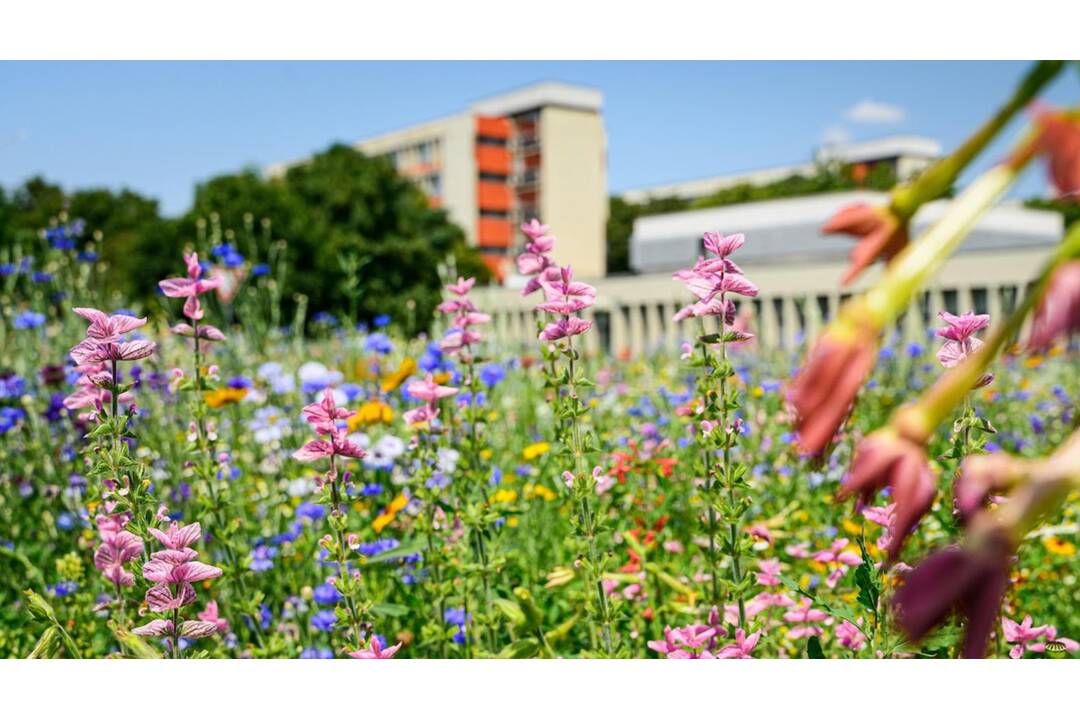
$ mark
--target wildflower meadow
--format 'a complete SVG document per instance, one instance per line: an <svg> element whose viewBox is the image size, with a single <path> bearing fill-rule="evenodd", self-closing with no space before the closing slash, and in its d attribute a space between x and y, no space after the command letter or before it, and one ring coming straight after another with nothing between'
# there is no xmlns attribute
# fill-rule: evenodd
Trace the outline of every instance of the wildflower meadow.
<svg viewBox="0 0 1080 720"><path fill-rule="evenodd" d="M670 279L686 304L674 317L682 347L631 356L585 350L598 290L553 258L560 230L532 217L520 227L528 241L513 258L535 309L535 341L526 347L502 341L495 329L482 284L443 263L441 300L430 318L315 312L280 290L291 260L258 231L215 229L190 236L149 299L123 297L101 281L103 237L79 218L61 215L0 253L0 655L11 658L260 658L400 660L422 658L1067 658L1079 654L1077 535L1080 491L1080 376L1075 335L1080 329L1080 223L1068 226L1037 277L995 316L945 309L920 341L902 340L898 325L928 281L1028 166L1044 165L1064 203L1080 193L1080 126L1075 111L1034 105L1024 135L1002 160L953 193L954 182L1011 118L1022 115L1055 63L1047 63L959 148L892 191L885 206L849 206L829 221L828 230L853 236L848 282L879 261L886 269L867 291L852 294L819 335L786 350L763 347L745 310L757 295L753 266L739 261L756 237L737 228L700 228L702 256ZM922 204L949 197L946 213L919 234L908 223Z"/></svg>

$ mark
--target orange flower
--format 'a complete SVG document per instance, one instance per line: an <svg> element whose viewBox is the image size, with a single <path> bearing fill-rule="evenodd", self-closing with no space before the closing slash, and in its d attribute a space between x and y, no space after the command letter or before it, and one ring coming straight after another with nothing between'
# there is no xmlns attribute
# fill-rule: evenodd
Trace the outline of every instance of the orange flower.
<svg viewBox="0 0 1080 720"><path fill-rule="evenodd" d="M237 403L244 399L249 391L245 388L221 388L221 389L205 392L204 396L206 403L212 408L219 408L225 405Z"/></svg>

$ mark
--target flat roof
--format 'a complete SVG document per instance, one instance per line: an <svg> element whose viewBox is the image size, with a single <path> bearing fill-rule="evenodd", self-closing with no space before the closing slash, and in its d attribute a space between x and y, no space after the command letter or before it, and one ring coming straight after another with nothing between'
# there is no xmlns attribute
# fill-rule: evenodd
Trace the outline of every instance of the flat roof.
<svg viewBox="0 0 1080 720"><path fill-rule="evenodd" d="M474 113L482 115L511 115L544 106L557 106L599 112L603 104L603 95L600 90L582 85L575 85L554 81L545 81L481 99L471 104L468 109Z"/></svg>
<svg viewBox="0 0 1080 720"><path fill-rule="evenodd" d="M869 191L846 191L793 198L772 200L641 217L636 220L630 241L631 267L640 272L659 272L692 265L700 253L700 239L703 232L746 233L748 242L739 252L739 264L771 264L846 258L852 247L852 238L844 235L823 235L819 228L840 208L855 202L885 204L888 194ZM960 251L994 250L1008 248L1050 246L1059 242L1063 229L1063 217L1056 212L1031 209L1013 203L992 208L977 224ZM913 220L913 237L941 217L951 201L939 200L922 207Z"/></svg>

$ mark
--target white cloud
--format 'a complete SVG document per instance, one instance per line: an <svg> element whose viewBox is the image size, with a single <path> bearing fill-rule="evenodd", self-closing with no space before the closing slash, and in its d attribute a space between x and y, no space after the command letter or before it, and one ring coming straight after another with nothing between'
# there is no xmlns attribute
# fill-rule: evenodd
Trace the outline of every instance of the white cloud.
<svg viewBox="0 0 1080 720"><path fill-rule="evenodd" d="M850 122L855 123L895 124L904 121L906 114L903 108L895 105L870 99L863 99L847 110L844 117Z"/></svg>
<svg viewBox="0 0 1080 720"><path fill-rule="evenodd" d="M845 126L838 124L834 124L827 127L822 134L822 144L827 146L832 145L841 145L849 143L852 139L851 135Z"/></svg>

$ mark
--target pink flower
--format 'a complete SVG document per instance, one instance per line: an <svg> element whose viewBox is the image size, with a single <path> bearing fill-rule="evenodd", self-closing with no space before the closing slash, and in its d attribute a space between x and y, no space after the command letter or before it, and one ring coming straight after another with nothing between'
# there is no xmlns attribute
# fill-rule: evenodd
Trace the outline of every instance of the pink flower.
<svg viewBox="0 0 1080 720"><path fill-rule="evenodd" d="M229 621L220 617L217 602L212 600L206 603L205 610L197 614L198 619L202 621L214 624L218 631L222 633L228 632L230 625Z"/></svg>
<svg viewBox="0 0 1080 720"><path fill-rule="evenodd" d="M416 381L409 384L406 389L409 395L415 399L430 403L434 402L440 399L456 395L460 391L456 388L436 384L431 373L428 373L423 381Z"/></svg>
<svg viewBox="0 0 1080 720"><path fill-rule="evenodd" d="M534 218L520 226L523 233L532 240L535 241L547 235L550 229L548 225L542 224L538 219Z"/></svg>
<svg viewBox="0 0 1080 720"><path fill-rule="evenodd" d="M781 583L779 576L781 568L780 561L773 559L768 559L757 562L761 572L755 573L757 584L765 586L775 586Z"/></svg>
<svg viewBox="0 0 1080 720"><path fill-rule="evenodd" d="M198 337L201 339L214 342L224 341L226 339L224 334L217 328L211 325L205 324L200 324L198 328ZM196 333L193 327L186 323L178 323L171 328L171 333L185 337L194 337Z"/></svg>
<svg viewBox="0 0 1080 720"><path fill-rule="evenodd" d="M123 566L142 554L144 547L143 542L139 537L124 529L130 518L125 514L119 515L99 515L96 519L101 542L96 549L94 555L94 566L111 582L117 587L129 587L134 584L134 575Z"/></svg>
<svg viewBox="0 0 1080 720"><path fill-rule="evenodd" d="M90 321L86 338L71 348L70 354L77 365L82 366L111 362L139 360L150 356L156 348L156 344L147 340L121 341L123 335L146 324L146 318L136 318L120 314L110 316L98 310L90 308L73 308L74 312Z"/></svg>
<svg viewBox="0 0 1080 720"><path fill-rule="evenodd" d="M850 474L845 478L837 495L838 500L858 493L861 502L869 504L876 492L886 486L890 487L895 505L895 518L891 531L892 538L889 547L889 556L895 562L906 538L918 522L929 510L936 495L934 477L930 469L924 448L887 429L878 431L863 439L858 445Z"/></svg>
<svg viewBox="0 0 1080 720"><path fill-rule="evenodd" d="M874 364L876 356L876 339L867 332L851 335L826 332L813 346L804 365L790 385L788 397L795 411L800 447L809 454L819 454L831 441L845 420L859 390Z"/></svg>
<svg viewBox="0 0 1080 720"><path fill-rule="evenodd" d="M746 531L752 537L762 540L772 546L774 540L773 536L768 527L761 523L757 523L748 527Z"/></svg>
<svg viewBox="0 0 1080 720"><path fill-rule="evenodd" d="M852 622L845 620L835 628L835 635L837 640L841 646L856 651L860 650L865 644L865 636Z"/></svg>
<svg viewBox="0 0 1080 720"><path fill-rule="evenodd" d="M1049 643L1056 643L1059 647L1056 649L1071 653L1080 650L1080 643L1070 638L1057 636L1057 629L1053 626L1045 626L1044 641L1030 644L1027 649L1038 654L1047 652Z"/></svg>
<svg viewBox="0 0 1080 720"><path fill-rule="evenodd" d="M366 451L354 442L350 440L343 429L336 429L328 435L330 440L317 439L309 441L292 454L293 458L301 462L310 462L333 456L345 456L359 459L366 456Z"/></svg>
<svg viewBox="0 0 1080 720"><path fill-rule="evenodd" d="M941 310L939 316L947 323L946 327L937 330L937 335L947 340L937 353L937 357L941 365L946 368L953 368L981 347L984 342L974 337L974 333L987 327L990 320L989 315L976 315L970 312L957 316ZM993 381L993 374L984 374L977 383L975 387L983 387Z"/></svg>
<svg viewBox="0 0 1080 720"><path fill-rule="evenodd" d="M1032 327L1028 345L1033 351L1041 351L1047 349L1057 337L1080 331L1080 260L1073 260L1058 267L1051 276L1044 294L1033 316Z"/></svg>
<svg viewBox="0 0 1080 720"><path fill-rule="evenodd" d="M786 622L798 624L788 632L787 637L793 640L814 635L818 636L822 635L822 629L815 624L829 620L829 615L823 611L813 609L810 599L804 598L794 609L784 613L783 618Z"/></svg>
<svg viewBox="0 0 1080 720"><path fill-rule="evenodd" d="M541 279L541 284L547 299L536 306L536 309L553 314L570 315L592 306L596 299L596 289L586 283L572 281L572 269L568 266L562 269L557 279Z"/></svg>
<svg viewBox="0 0 1080 720"><path fill-rule="evenodd" d="M399 651L402 645L400 642L394 645L384 648L378 636L373 635L367 648L348 653L351 657L359 659L390 659Z"/></svg>
<svg viewBox="0 0 1080 720"><path fill-rule="evenodd" d="M548 341L554 341L566 337L570 337L582 334L591 328L593 322L572 316L564 316L546 326L539 335L540 339Z"/></svg>
<svg viewBox="0 0 1080 720"><path fill-rule="evenodd" d="M180 298L193 298L216 288L221 284L223 278L219 277L202 280L202 269L198 261L198 257L196 253L184 256L188 274L188 278L169 278L159 282L159 287L167 297Z"/></svg>
<svg viewBox="0 0 1080 720"><path fill-rule="evenodd" d="M1034 626L1031 615L1026 615L1020 624L1008 618L1002 618L1001 622L1004 639L1013 645L1009 653L1010 657L1014 659L1022 658L1030 643L1045 634L1048 626Z"/></svg>
<svg viewBox="0 0 1080 720"><path fill-rule="evenodd" d="M838 538L832 542L829 548L824 550L819 551L813 554L812 559L818 562L825 563L837 563L849 566L859 566L862 562L860 556L850 551L844 549L850 544L846 538Z"/></svg>
<svg viewBox="0 0 1080 720"><path fill-rule="evenodd" d="M337 428L337 421L349 417L354 413L346 409L337 407L334 398L334 394L332 388L325 388L323 398L320 402L309 404L302 409L302 415L317 434L328 435L334 433Z"/></svg>
<svg viewBox="0 0 1080 720"><path fill-rule="evenodd" d="M152 553L149 561L143 565L143 577L155 584L147 591L145 599L151 611L165 613L175 616L181 608L193 604L196 600L194 584L221 576L222 572L220 568L197 561L198 552L190 547L201 539L201 528L199 524L181 525L174 521L165 531L149 527L149 531L166 549ZM181 622L177 627L171 619L157 619L133 630L136 634L148 636L169 636L174 642L177 636L195 639L211 635L219 629L217 623L202 620Z"/></svg>
<svg viewBox="0 0 1080 720"><path fill-rule="evenodd" d="M91 322L86 334L87 338L102 343L115 343L119 341L121 336L137 328L144 326L147 322L146 318L138 318L121 314L107 315L102 311L90 308L72 308L75 313Z"/></svg>
<svg viewBox="0 0 1080 720"><path fill-rule="evenodd" d="M849 255L849 265L840 282L845 286L849 284L870 265L879 258L890 260L908 245L908 234L906 225L887 208L875 207L865 203L857 203L845 207L838 211L821 229L824 234L842 233L856 237L857 243Z"/></svg>
<svg viewBox="0 0 1080 720"><path fill-rule="evenodd" d="M549 228L534 218L521 226L522 231L531 240L525 244L525 251L517 257L516 262L519 274L530 276L540 276L531 278L522 291L522 296L529 295L542 287L542 279L555 279L558 274L558 270L553 261L547 254L553 249L555 237L548 235Z"/></svg>
<svg viewBox="0 0 1080 720"><path fill-rule="evenodd" d="M752 659L751 654L755 648L760 637L762 631L757 631L748 636L743 629L739 628L735 633L734 643L724 647L717 653L716 657L722 659Z"/></svg>
<svg viewBox="0 0 1080 720"><path fill-rule="evenodd" d="M954 484L954 495L956 506L962 517L969 518L985 505L992 492L998 492L1009 488L1023 472L1022 462L1004 453L993 453L985 455L970 455L964 459Z"/></svg>
<svg viewBox="0 0 1080 720"><path fill-rule="evenodd" d="M406 423L412 427L429 425L438 415L440 411L430 404L426 404L407 411L403 413L403 417Z"/></svg>
<svg viewBox="0 0 1080 720"><path fill-rule="evenodd" d="M725 236L721 233L717 232L705 232L703 235L703 243L706 250L716 255L721 259L725 259L735 251L742 247L745 242L745 237L742 233Z"/></svg>
<svg viewBox="0 0 1080 720"><path fill-rule="evenodd" d="M465 297L475 284L475 278L470 277L469 279L459 277L456 283L450 284L446 286L446 289L452 293L460 297Z"/></svg>

